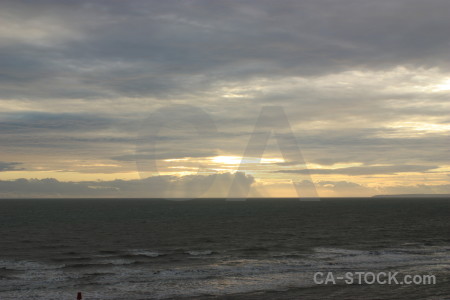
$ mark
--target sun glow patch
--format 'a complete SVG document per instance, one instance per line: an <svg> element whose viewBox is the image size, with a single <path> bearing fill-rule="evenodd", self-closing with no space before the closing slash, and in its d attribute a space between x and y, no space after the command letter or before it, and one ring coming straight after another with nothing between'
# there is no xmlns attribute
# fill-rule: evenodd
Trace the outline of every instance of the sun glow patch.
<svg viewBox="0 0 450 300"><path fill-rule="evenodd" d="M442 83L435 86L434 91L450 91L450 79L446 79L446 80L442 82Z"/></svg>
<svg viewBox="0 0 450 300"><path fill-rule="evenodd" d="M443 132L450 131L450 124L438 124L434 123L418 122L399 122L395 123L390 126L391 128L402 129L406 129L418 131L435 132Z"/></svg>

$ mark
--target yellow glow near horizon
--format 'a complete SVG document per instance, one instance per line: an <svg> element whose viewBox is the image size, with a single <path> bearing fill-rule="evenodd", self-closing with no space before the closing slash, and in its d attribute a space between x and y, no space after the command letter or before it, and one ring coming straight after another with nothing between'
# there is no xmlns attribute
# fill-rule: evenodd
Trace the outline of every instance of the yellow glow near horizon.
<svg viewBox="0 0 450 300"><path fill-rule="evenodd" d="M175 162L182 161L186 161L189 159L187 158L181 158L177 159L166 159L162 161L169 162Z"/></svg>
<svg viewBox="0 0 450 300"><path fill-rule="evenodd" d="M39 179L54 178L60 181L95 181L100 180L104 181L120 179L125 180L129 180L140 179L139 172L129 172L107 173L91 173L69 172L55 170L53 171L6 171L1 173L0 180L15 180L20 178L31 179Z"/></svg>
<svg viewBox="0 0 450 300"><path fill-rule="evenodd" d="M260 163L264 164L273 163L283 162L284 160L283 159L275 158L264 158L260 159L252 157L244 158L236 156L216 156L209 159L214 163L218 163L230 165L239 165L241 162L246 163Z"/></svg>
<svg viewBox="0 0 450 300"><path fill-rule="evenodd" d="M322 165L320 164L308 163L307 166L309 169L336 169L354 167L358 167L363 165L363 163L359 162L350 162L346 163L337 163L330 165Z"/></svg>

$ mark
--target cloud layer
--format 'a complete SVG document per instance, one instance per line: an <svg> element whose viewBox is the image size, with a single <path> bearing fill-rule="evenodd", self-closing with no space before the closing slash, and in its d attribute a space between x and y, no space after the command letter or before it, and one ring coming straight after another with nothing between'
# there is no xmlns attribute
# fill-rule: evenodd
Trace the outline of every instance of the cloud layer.
<svg viewBox="0 0 450 300"><path fill-rule="evenodd" d="M0 116L0 181L24 179L32 186L39 184L30 178L57 178L56 191L66 182L70 187L78 184L94 195L109 195L109 188L94 190L82 182L121 179L131 183L139 177L139 166L148 161L156 164L161 176L195 175L200 170L204 176L241 171L251 175L261 188L284 186L285 182L298 181L308 172L315 182L349 182L345 189L348 194L375 193L374 187L393 188L403 191L409 186L444 187L448 183L450 118L446 113L450 108L449 19L450 2L445 0L317 1L209 1L205 0L169 1L19 1L6 0L0 3L0 102L2 109ZM288 120L271 120L274 129L288 121L308 166L296 165L296 159L283 163L238 166L225 160L220 163L214 157L242 157L251 136L258 130L255 125L262 108L273 105L282 107ZM270 159L281 159L278 145L271 140L264 153Z"/></svg>

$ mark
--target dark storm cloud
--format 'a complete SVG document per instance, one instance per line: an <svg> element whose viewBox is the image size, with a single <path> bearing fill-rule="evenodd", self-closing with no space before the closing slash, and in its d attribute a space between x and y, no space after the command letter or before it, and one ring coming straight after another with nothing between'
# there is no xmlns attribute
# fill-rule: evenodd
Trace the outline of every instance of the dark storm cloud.
<svg viewBox="0 0 450 300"><path fill-rule="evenodd" d="M376 1L338 1L320 0L316 1L161 1L2 1L1 8L9 34L3 33L0 64L2 68L0 82L4 96L53 97L89 97L153 95L164 97L172 95L194 93L216 80L250 78L254 76L271 77L295 75L304 76L323 74L358 68L381 69L399 65L448 68L448 54L450 21L446 13L450 10L450 3L444 0L420 1L416 0ZM37 24L33 32L24 27ZM65 84L63 89L54 83ZM25 83L34 89L24 88ZM23 22L24 26L13 26Z"/></svg>

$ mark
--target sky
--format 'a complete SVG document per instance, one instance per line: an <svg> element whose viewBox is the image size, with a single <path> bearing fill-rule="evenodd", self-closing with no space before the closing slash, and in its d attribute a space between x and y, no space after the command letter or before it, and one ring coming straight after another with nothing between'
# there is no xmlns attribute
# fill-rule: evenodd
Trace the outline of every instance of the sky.
<svg viewBox="0 0 450 300"><path fill-rule="evenodd" d="M316 194L321 197L354 197L384 194L450 193L449 135L450 131L449 99L450 93L450 2L446 0L310 0L250 1L240 0L90 1L2 0L0 7L0 197L230 197L295 197Z"/></svg>

